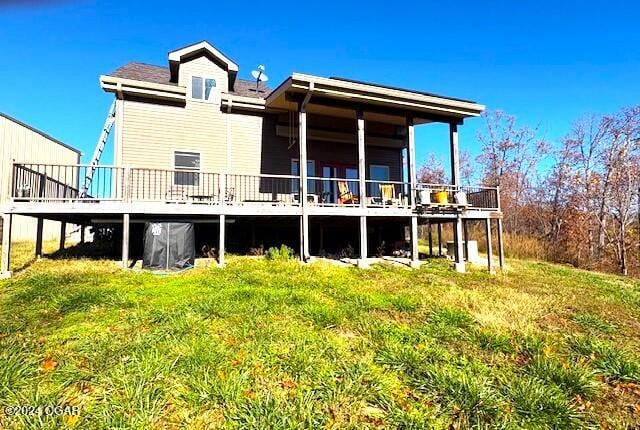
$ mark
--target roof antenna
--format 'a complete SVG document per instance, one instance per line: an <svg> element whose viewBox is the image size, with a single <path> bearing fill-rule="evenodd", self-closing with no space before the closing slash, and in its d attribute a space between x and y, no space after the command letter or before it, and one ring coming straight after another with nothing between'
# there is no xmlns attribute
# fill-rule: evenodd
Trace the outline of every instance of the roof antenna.
<svg viewBox="0 0 640 430"><path fill-rule="evenodd" d="M264 73L265 67L262 65L258 65L258 70L254 70L251 72L252 76L256 79L256 92L258 92L260 82L264 82L268 81L268 76Z"/></svg>

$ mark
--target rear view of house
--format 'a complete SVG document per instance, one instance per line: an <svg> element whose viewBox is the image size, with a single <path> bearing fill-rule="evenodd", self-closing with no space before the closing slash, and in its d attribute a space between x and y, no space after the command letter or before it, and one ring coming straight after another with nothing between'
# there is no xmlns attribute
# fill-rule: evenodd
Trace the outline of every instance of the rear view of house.
<svg viewBox="0 0 640 430"><path fill-rule="evenodd" d="M12 169L13 163L58 164L78 164L80 160L80 152L58 140L10 116L0 112L0 204L5 203L13 197L23 197L31 194L32 190L28 184L12 184ZM12 236L15 241L34 241L39 222L34 217L15 216L12 220ZM46 221L41 227L44 240L58 238L61 231L60 222ZM3 229L3 223L0 219L0 233Z"/></svg>
<svg viewBox="0 0 640 430"><path fill-rule="evenodd" d="M33 167L31 159L15 164L13 187L5 218L19 213L42 218L64 217L79 224L109 224L121 226L123 264L128 264L132 237L142 238L141 222L178 220L196 223L196 248L215 248L223 266L225 250L243 253L282 243L293 247L305 262L313 256L354 256L363 267L371 255L407 255L418 265L418 225L454 225L455 268L464 271L465 222L472 220L485 221L488 237L494 220L501 238L501 215L498 189L489 187L464 187L460 185L458 130L465 120L479 115L485 107L472 101L341 78L330 78L294 73L272 89L260 81L240 79L240 68L232 59L205 41L169 52L167 67L131 62L100 78L101 87L116 98L111 121L115 123L114 164ZM415 127L435 123L448 124L452 182L448 184L422 184L417 181ZM66 196L46 188L22 198L18 192L21 182L38 182L43 176L67 184L70 177L77 178L74 192ZM9 270L6 258L1 270Z"/></svg>

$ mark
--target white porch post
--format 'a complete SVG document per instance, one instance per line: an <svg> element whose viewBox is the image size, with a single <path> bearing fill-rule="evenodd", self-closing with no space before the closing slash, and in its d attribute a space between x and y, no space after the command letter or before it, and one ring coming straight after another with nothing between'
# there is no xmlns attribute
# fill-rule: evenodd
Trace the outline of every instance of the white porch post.
<svg viewBox="0 0 640 430"><path fill-rule="evenodd" d="M123 221L122 244L122 265L124 269L128 268L129 260L129 249L130 227L130 214L126 213L123 216Z"/></svg>
<svg viewBox="0 0 640 430"><path fill-rule="evenodd" d="M367 206L366 179L366 168L365 125L364 114L362 110L357 110L357 127L358 149L358 167L359 189L359 196L360 206L363 210L363 214ZM364 214L360 216L360 258L358 262L359 267L364 268L368 266L367 259L368 254L367 233L367 218Z"/></svg>
<svg viewBox="0 0 640 430"><path fill-rule="evenodd" d="M0 279L5 278L11 277L12 274L10 268L11 242L12 218L12 214L3 214L2 217L3 221L2 248L2 253L0 261Z"/></svg>
<svg viewBox="0 0 640 430"><path fill-rule="evenodd" d="M218 259L218 263L219 267L225 267L225 245L226 237L225 239L226 233L226 217L223 213L219 217L219 236Z"/></svg>
<svg viewBox="0 0 640 430"><path fill-rule="evenodd" d="M451 166L451 184L455 186L460 186L460 171L459 152L458 131L458 127L457 123L453 122L449 126L450 132L450 144Z"/></svg>
<svg viewBox="0 0 640 430"><path fill-rule="evenodd" d="M300 257L302 261L306 261L310 258L309 245L309 219L306 210L308 195L307 166L308 162L307 153L307 113L302 103L300 107L299 112L299 175L300 177L299 192L300 203L302 212L301 219L300 244Z"/></svg>
<svg viewBox="0 0 640 430"><path fill-rule="evenodd" d="M408 153L408 171L409 177L408 202L412 210L415 210L415 202L417 179L416 168L415 139L414 122L413 118L407 118ZM418 233L418 220L417 215L412 215L411 220L411 267L419 267Z"/></svg>
<svg viewBox="0 0 640 430"><path fill-rule="evenodd" d="M450 122L450 141L451 163L451 183L457 191L457 187L459 186L460 176L459 151L458 136L458 125L454 122ZM463 242L463 232L462 219L460 215L457 215L454 221L454 236L455 258L454 266L456 271L461 272L465 272L465 268Z"/></svg>
<svg viewBox="0 0 640 430"><path fill-rule="evenodd" d="M408 162L409 184L409 203L412 209L415 208L415 203L417 180L416 162L415 147L415 137L414 122L413 118L407 118L408 150Z"/></svg>

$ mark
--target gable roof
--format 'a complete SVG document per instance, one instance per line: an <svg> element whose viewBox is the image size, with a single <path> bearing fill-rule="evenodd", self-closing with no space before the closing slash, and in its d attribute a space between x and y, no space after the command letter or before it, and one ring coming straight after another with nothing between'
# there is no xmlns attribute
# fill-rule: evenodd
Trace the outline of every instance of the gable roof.
<svg viewBox="0 0 640 430"><path fill-rule="evenodd" d="M188 45L182 48L169 52L169 62L181 62L182 58L198 54L198 53L205 52L212 56L226 67L227 71L234 72L238 72L238 65L208 42L203 40L203 41Z"/></svg>
<svg viewBox="0 0 640 430"><path fill-rule="evenodd" d="M121 78L167 85L177 86L177 83L171 81L171 74L169 68L161 66L135 62L132 62L120 67L108 75ZM262 81L256 92L256 81L240 79L236 79L233 85L233 89L230 93L236 95L247 97L260 98L265 98L271 91Z"/></svg>
<svg viewBox="0 0 640 430"><path fill-rule="evenodd" d="M42 131L31 126L5 113L0 112L0 117L4 117L4 118L17 124L33 132L38 134L46 139L51 141L57 144L78 154L78 155L82 155L81 151L47 134Z"/></svg>

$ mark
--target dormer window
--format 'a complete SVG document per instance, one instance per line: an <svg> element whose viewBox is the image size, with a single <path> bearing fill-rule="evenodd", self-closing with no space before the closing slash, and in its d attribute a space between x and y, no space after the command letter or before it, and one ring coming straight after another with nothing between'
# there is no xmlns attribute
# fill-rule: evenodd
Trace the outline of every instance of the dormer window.
<svg viewBox="0 0 640 430"><path fill-rule="evenodd" d="M191 98L195 100L200 100L210 102L215 102L217 98L216 97L216 80L212 78L208 78L196 76L192 76L191 89Z"/></svg>

